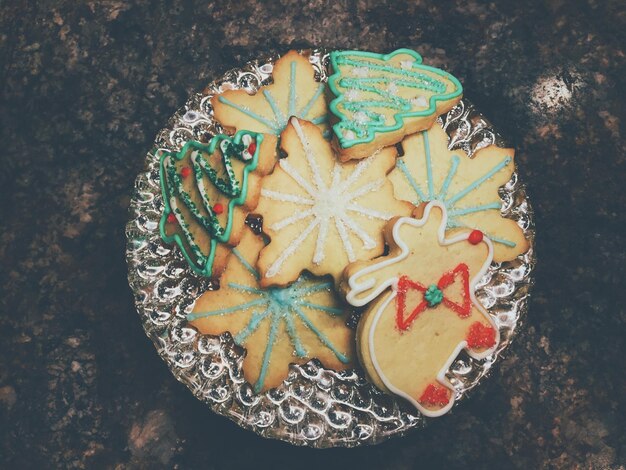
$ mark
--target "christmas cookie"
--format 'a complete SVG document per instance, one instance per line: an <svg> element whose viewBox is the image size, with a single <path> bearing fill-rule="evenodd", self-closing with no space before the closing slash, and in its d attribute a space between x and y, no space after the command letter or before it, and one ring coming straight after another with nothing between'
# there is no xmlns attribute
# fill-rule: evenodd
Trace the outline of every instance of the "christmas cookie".
<svg viewBox="0 0 626 470"><path fill-rule="evenodd" d="M396 148L390 147L357 162L342 163L337 160L329 143L323 138L320 130L312 123L293 118L281 136L281 148L287 156L281 159L273 174L265 179L257 212L264 217L263 228L272 240L261 252L258 262L261 285L285 285L297 279L301 271L305 269L317 275L331 274L337 280L346 265L357 260L371 259L382 254L384 248L382 229L386 222L394 216L411 214L412 204L394 199L392 186L386 175L395 166Z"/></svg>
<svg viewBox="0 0 626 470"><path fill-rule="evenodd" d="M334 142L342 160L365 158L380 148L398 143L405 136L430 127L438 116L450 110L462 98L462 86L458 80L447 72L422 64L422 57L413 50L399 49L387 55L357 51L337 51L330 54L333 75L329 77L328 84L333 97L329 107L333 124Z"/></svg>
<svg viewBox="0 0 626 470"><path fill-rule="evenodd" d="M213 97L211 101L216 119L229 131L245 129L261 133L278 135L284 130L290 117L295 116L310 121L326 132L327 110L324 96L325 84L316 81L313 67L306 56L294 51L290 51L274 63L272 74L273 84L261 87L253 96L244 90L228 90Z"/></svg>
<svg viewBox="0 0 626 470"><path fill-rule="evenodd" d="M218 276L225 265L230 250L222 244L235 246L239 241L247 213L257 205L261 188L260 179L273 170L276 160L276 137L241 130L233 138L223 135L217 135L207 144L189 140L179 152L162 152L160 159L160 179L165 208L160 223L161 237L168 243L177 243L192 269L197 273L206 276Z"/></svg>
<svg viewBox="0 0 626 470"><path fill-rule="evenodd" d="M345 324L347 311L334 293L332 280L305 274L287 288L276 287L264 288L259 283L260 275L255 266L258 255L264 244L263 240L249 229L245 229L240 245L234 248L227 267L220 280L220 290L205 292L196 302L188 320L204 334L218 335L227 331L231 333L235 342L247 350L243 365L244 376L256 392L261 392L279 385L287 376L289 363L304 363L313 358L318 358L328 369L341 370L350 367L353 354L354 334Z"/></svg>
<svg viewBox="0 0 626 470"><path fill-rule="evenodd" d="M389 254L374 260L355 263L346 268L344 286L347 301L354 306L367 306L359 324L357 335L357 347L361 363L374 384L381 389L405 398L426 416L440 416L451 408L455 399L454 389L444 374L463 348L475 359L484 358L493 352L499 340L499 333L488 314L475 297L475 285L487 270L492 260L493 248L491 241L478 230L461 232L450 238L445 238L446 207L438 201L426 204L422 218L405 217L395 218L385 227L385 238L390 248Z"/></svg>
<svg viewBox="0 0 626 470"><path fill-rule="evenodd" d="M520 227L516 222L501 215L502 202L498 192L499 188L509 180L515 168L514 161L514 151L491 145L480 150L470 159L462 150L452 151L448 149L448 136L439 124L435 124L428 130L409 136L402 141L403 156L397 160L396 168L388 175L393 184L396 197L412 202L417 205L425 201L438 200L447 208L447 229L452 232L464 229L479 229L489 237L494 244L494 260L498 262L511 260L528 249L529 245Z"/></svg>

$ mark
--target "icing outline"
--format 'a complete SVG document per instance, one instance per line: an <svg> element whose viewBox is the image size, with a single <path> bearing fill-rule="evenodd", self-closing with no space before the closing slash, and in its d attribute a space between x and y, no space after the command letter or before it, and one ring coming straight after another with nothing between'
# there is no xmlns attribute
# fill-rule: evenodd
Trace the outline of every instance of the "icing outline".
<svg viewBox="0 0 626 470"><path fill-rule="evenodd" d="M365 305L391 287L391 291L375 312L374 317L367 336L370 360L380 379L391 392L406 399L427 417L438 417L448 412L455 403L456 395L452 390L450 401L445 407L434 411L426 409L415 399L393 385L383 372L377 360L374 345L374 332L382 314L389 304L397 295L397 282L400 277L396 276L384 281L369 295L360 299L355 296L376 284L374 279L370 282L358 283L358 278L365 274L370 274L381 266L385 267L407 258L410 250L405 242L399 238L400 227L405 224L411 225L417 228L423 227L428 221L432 208L437 206L442 212L442 219L437 231L437 236L440 246L445 246L464 241L468 241L471 232L460 234L448 239L444 238L447 219L447 213L444 205L437 201L432 201L425 207L423 215L420 219L409 217L401 217L393 225L392 234L394 242L401 250L400 254L363 268L349 277L348 282L350 289L345 299L352 305L359 307ZM462 340L454 349L452 353L436 377L437 381L441 384L453 388L444 375L464 348L473 359L482 360L494 352L500 341L500 334L496 324L482 305L475 297L475 291L476 285L487 271L493 258L493 244L486 235L480 243L485 243L488 248L488 255L482 267L470 281L470 297L472 304L488 321L495 332L495 344L491 347L482 352L478 353L469 349L466 339Z"/></svg>
<svg viewBox="0 0 626 470"><path fill-rule="evenodd" d="M170 244L175 243L179 248L192 271L199 275L208 277L212 275L214 259L218 241L225 244L230 238L232 227L232 214L234 207L243 205L247 197L248 175L257 168L260 151L263 140L263 134L240 130L233 137L223 134L216 134L207 145L194 140L187 141L181 149L177 152L158 150L155 156L160 152L159 170L160 184L164 207L162 216L159 222L159 232L164 242ZM243 172L239 196L229 199L227 222L223 232L219 237L211 236L209 251L208 255L204 255L195 244L192 236L186 235L187 242L197 258L197 262L192 259L179 234L175 232L171 235L167 235L166 230L167 217L173 213L185 235L189 232L181 215L172 209L172 201L176 201L171 193L166 179L165 159L172 157L179 161L184 158L190 148L212 155L219 144L224 141L232 142L237 145L241 144L245 136L251 136L256 142L256 147L251 159L244 161Z"/></svg>
<svg viewBox="0 0 626 470"><path fill-rule="evenodd" d="M404 124L404 118L428 116L433 114L436 110L436 101L446 101L462 95L463 87L459 80L448 72L423 64L422 56L412 49L401 48L387 54L380 54L371 52L354 50L346 51L334 51L330 53L330 60L334 73L328 77L329 88L335 97L329 104L329 111L340 120L332 126L332 128L342 149L347 149L360 144L372 143L377 132L383 133L399 130ZM338 89L339 81L342 77L341 72L338 67L337 58L350 55L377 60L387 61L398 54L407 54L415 58L414 62L419 68L433 73L451 81L456 87L455 91L442 95L433 94L428 100L429 108L421 111L409 111L394 113L394 119L395 123L391 126L366 125L367 137L361 138L346 139L341 131L343 123L348 120L347 116L338 109L339 104L345 101L344 96Z"/></svg>

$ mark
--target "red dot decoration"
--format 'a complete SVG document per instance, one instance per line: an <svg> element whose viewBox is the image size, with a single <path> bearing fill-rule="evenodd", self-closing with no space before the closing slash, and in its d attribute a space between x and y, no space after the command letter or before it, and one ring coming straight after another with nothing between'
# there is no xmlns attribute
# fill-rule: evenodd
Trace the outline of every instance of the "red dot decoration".
<svg viewBox="0 0 626 470"><path fill-rule="evenodd" d="M256 141L252 141L249 145L247 150L250 155L254 155L257 146Z"/></svg>
<svg viewBox="0 0 626 470"><path fill-rule="evenodd" d="M213 207L213 212L216 214L222 214L224 211L224 206L220 203L216 203Z"/></svg>
<svg viewBox="0 0 626 470"><path fill-rule="evenodd" d="M167 222L170 223L177 223L177 219L174 213L169 213L167 217Z"/></svg>
<svg viewBox="0 0 626 470"><path fill-rule="evenodd" d="M470 234L468 238L469 243L476 245L482 241L483 239L483 233L479 230L473 230Z"/></svg>
<svg viewBox="0 0 626 470"><path fill-rule="evenodd" d="M474 322L470 327L466 339L469 348L474 349L478 349L489 348L495 345L496 339L496 331L490 326L486 326L479 322Z"/></svg>
<svg viewBox="0 0 626 470"><path fill-rule="evenodd" d="M192 172L190 168L188 167L183 167L181 170L181 175L183 178L187 178L191 173Z"/></svg>
<svg viewBox="0 0 626 470"><path fill-rule="evenodd" d="M438 385L430 384L426 387L424 392L419 399L420 403L427 406L439 406L441 407L447 405L449 402L449 391L444 387Z"/></svg>

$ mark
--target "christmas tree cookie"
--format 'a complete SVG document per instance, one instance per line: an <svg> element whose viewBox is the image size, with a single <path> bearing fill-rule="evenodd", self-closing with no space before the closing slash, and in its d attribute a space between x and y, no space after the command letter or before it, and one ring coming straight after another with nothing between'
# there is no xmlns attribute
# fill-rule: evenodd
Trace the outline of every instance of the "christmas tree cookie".
<svg viewBox="0 0 626 470"><path fill-rule="evenodd" d="M165 209L160 222L161 237L168 243L176 243L182 251L190 266L196 273L206 276L218 276L224 268L230 250L224 244L235 246L239 241L247 213L257 205L261 188L260 179L272 170L276 162L276 137L241 130L233 138L223 135L217 135L207 144L189 140L179 152L162 152L160 162L160 179Z"/></svg>
<svg viewBox="0 0 626 470"><path fill-rule="evenodd" d="M516 222L501 215L502 202L498 192L499 187L508 182L515 168L513 150L500 148L494 145L481 149L470 159L462 150L452 151L448 149L448 136L439 124L435 124L428 130L409 136L402 141L404 155L397 160L396 168L388 175L393 184L396 197L417 204L433 200L439 200L447 209L447 230L479 229L489 237L494 244L494 260L498 262L511 260L528 249L529 245L520 227Z"/></svg>
<svg viewBox="0 0 626 470"><path fill-rule="evenodd" d="M253 96L244 90L228 90L210 99L216 119L229 131L244 129L267 134L279 135L285 128L290 117L295 116L310 121L319 126L323 132L327 132L327 108L324 95L325 84L315 80L315 71L307 57L295 51L290 51L274 63L272 74L273 84L261 87Z"/></svg>
<svg viewBox="0 0 626 470"><path fill-rule="evenodd" d="M329 76L328 85L333 98L329 106L333 125L334 143L342 160L365 158L380 148L398 143L405 136L430 127L438 116L450 110L462 98L462 87L459 81L447 72L422 64L422 57L413 50L399 49L387 55L357 51L337 51L330 54L333 75Z"/></svg>
<svg viewBox="0 0 626 470"><path fill-rule="evenodd" d="M199 331L205 334L217 335L229 331L237 344L247 349L243 365L244 378L252 385L255 392L261 392L277 386L287 377L289 363L301 364L316 357L325 366L334 370L342 370L351 366L354 344L354 332L345 325L346 312L333 290L332 280L320 278L307 274L300 276L296 282L285 288L278 287L264 288L259 284L260 275L254 266L259 253L265 242L249 229L245 229L240 245L234 249L226 269L220 280L220 290L205 292L196 302L188 318Z"/></svg>
<svg viewBox="0 0 626 470"><path fill-rule="evenodd" d="M396 148L390 147L360 161L342 163L337 160L329 142L324 139L319 128L310 122L293 118L281 136L281 148L287 156L281 159L274 172L265 179L257 212L264 217L263 228L272 240L261 252L258 262L261 286L285 285L297 279L301 271L306 269L317 275L331 274L337 280L347 264L360 259L371 259L383 253L384 245L381 231L387 220L397 215L409 215L414 205L394 199L392 185L386 176L395 165Z"/></svg>
<svg viewBox="0 0 626 470"><path fill-rule="evenodd" d="M487 270L492 260L493 245L479 230L465 231L445 239L446 207L437 201L426 204L422 218L405 217L395 218L385 227L385 238L390 248L389 254L371 261L357 262L346 268L343 286L348 302L355 306L367 306L359 324L357 335L357 348L361 363L374 384L381 389L405 398L426 416L440 416L451 408L455 399L454 389L444 375L463 348L475 359L485 358L494 351L499 341L499 334L492 320L475 296L475 285Z"/></svg>

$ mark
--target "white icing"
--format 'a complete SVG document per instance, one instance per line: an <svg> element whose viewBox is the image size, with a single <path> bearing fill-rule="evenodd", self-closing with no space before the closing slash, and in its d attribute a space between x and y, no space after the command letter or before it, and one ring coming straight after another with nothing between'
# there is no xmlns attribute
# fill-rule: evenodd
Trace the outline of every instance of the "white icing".
<svg viewBox="0 0 626 470"><path fill-rule="evenodd" d="M414 63L414 61L410 60L405 60L400 62L400 67L405 70L409 70L413 67Z"/></svg>
<svg viewBox="0 0 626 470"><path fill-rule="evenodd" d="M387 87L387 91L393 95L395 95L398 93L399 89L396 83L392 81L389 84Z"/></svg>
<svg viewBox="0 0 626 470"><path fill-rule="evenodd" d="M253 155L248 152L248 148L252 141L252 137L248 134L244 134L242 138L242 142L245 146L245 147L242 153L242 156L245 161L247 161L253 158Z"/></svg>
<svg viewBox="0 0 626 470"><path fill-rule="evenodd" d="M355 101L359 99L360 97L360 92L356 89L349 89L345 94L346 100L349 101Z"/></svg>
<svg viewBox="0 0 626 470"><path fill-rule="evenodd" d="M354 120L357 124L364 125L368 123L369 122L369 118L366 113L362 111L357 111L359 112L354 113Z"/></svg>
<svg viewBox="0 0 626 470"><path fill-rule="evenodd" d="M355 202L359 198L382 188L386 180L382 177L351 189L371 164L376 155L371 156L359 162L345 180L341 181L342 164L335 163L331 173L331 181L329 185L325 183L318 161L297 118L292 118L290 122L300 140L311 175L310 182L289 163L289 158L280 160L280 167L308 194L304 196L263 189L261 193L263 197L282 202L289 202L311 206L305 210L295 205L291 213L286 217L272 224L270 228L277 231L305 219L311 218L311 221L300 235L289 244L281 254L269 267L265 275L268 279L278 274L284 264L289 258L313 231L318 228L312 262L318 265L325 259L328 233L333 222L341 239L343 248L349 261L353 262L356 258L348 232L352 232L362 243L364 248L369 250L376 247L377 243L357 221L352 217L351 213L382 220L389 220L393 214L366 208Z"/></svg>
<svg viewBox="0 0 626 470"><path fill-rule="evenodd" d="M368 67L362 66L364 67L354 67L352 70L353 75L357 77L366 77L369 75L369 71Z"/></svg>
<svg viewBox="0 0 626 470"><path fill-rule="evenodd" d="M374 344L374 334L381 316L387 306L396 298L398 277L393 277L381 280L372 278L367 281L359 281L359 278L406 259L411 251L405 241L400 238L400 228L404 225L408 225L418 228L424 226L427 222L433 207L437 207L442 211L443 217L437 232L439 245L444 246L467 241L471 232L464 233L449 239L445 239L445 231L447 220L447 213L444 205L437 201L432 201L426 206L422 219L416 219L409 217L401 217L394 225L392 231L393 241L401 250L399 255L385 258L356 272L348 280L349 291L346 298L350 304L359 307L365 305L375 299L384 291L391 287L389 294L376 311L368 335L369 356L376 372L386 387L392 392L408 400L424 415L430 417L435 417L443 415L453 406L455 398L454 393L447 406L435 411L426 409L415 399L403 391L394 386L382 369L377 359ZM480 353L467 349L469 355L478 360L483 359L493 353L500 340L499 333L497 326L482 305L475 297L475 291L476 285L488 269L493 258L493 244L485 235L481 243L485 243L488 248L488 255L482 267L470 281L470 296L472 303L490 323L496 333L496 341L493 347ZM444 376L452 363L462 350L467 348L467 342L463 340L455 347L453 352L436 377L439 382L449 388L452 387ZM359 295L371 290L367 296Z"/></svg>
<svg viewBox="0 0 626 470"><path fill-rule="evenodd" d="M413 98L412 97L411 102L414 106L419 107L428 107L428 101L426 97L422 95L420 95Z"/></svg>

